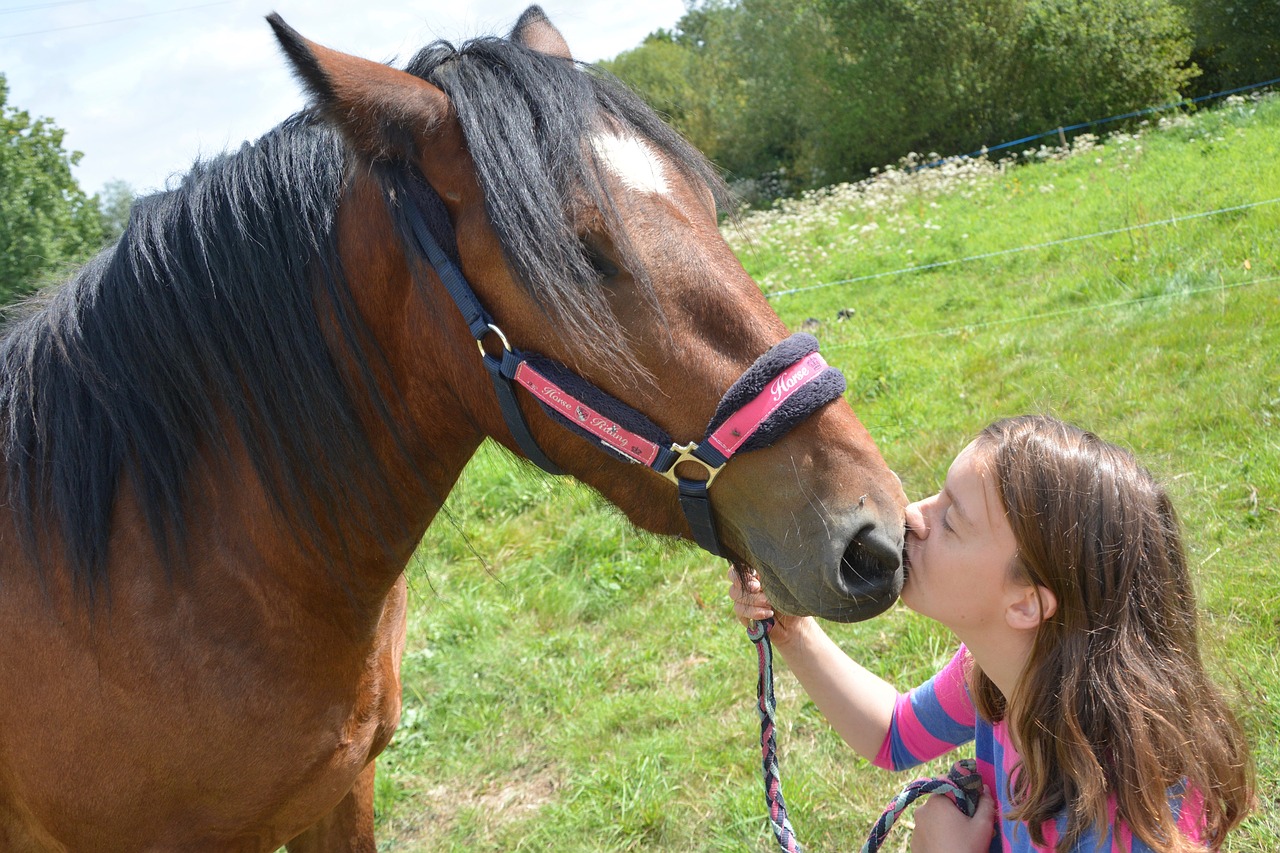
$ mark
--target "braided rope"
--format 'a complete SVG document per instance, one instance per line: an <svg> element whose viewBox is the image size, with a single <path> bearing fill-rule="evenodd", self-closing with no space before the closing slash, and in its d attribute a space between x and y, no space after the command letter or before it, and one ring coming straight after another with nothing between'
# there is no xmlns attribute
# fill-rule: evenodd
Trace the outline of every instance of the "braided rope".
<svg viewBox="0 0 1280 853"><path fill-rule="evenodd" d="M761 723L761 741L764 787L770 825L780 848L785 853L803 853L789 820L781 788L776 742L776 699L773 686L772 646L767 634L774 624L772 619L751 622L747 629L748 638L756 645L759 665L757 688L757 710ZM963 759L955 764L947 776L942 778L919 779L908 784L891 802L874 825L860 853L877 853L892 826L910 804L921 797L937 793L947 796L969 818L975 814L983 786L974 759Z"/></svg>
<svg viewBox="0 0 1280 853"><path fill-rule="evenodd" d="M781 849L787 853L802 853L802 848L796 838L788 817L781 787L776 745L776 702L773 685L772 647L767 634L773 623L773 619L761 621L753 621L747 630L748 636L756 646L759 663L759 674L757 686L757 710L761 725L761 740L764 787L770 825Z"/></svg>
<svg viewBox="0 0 1280 853"><path fill-rule="evenodd" d="M947 776L942 778L919 779L908 784L890 803L873 827L867 841L861 849L861 853L877 853L893 825L909 805L920 797L936 793L945 794L968 817L972 817L976 811L978 799L981 793L982 781L976 770L976 762L972 759L963 759L955 764Z"/></svg>

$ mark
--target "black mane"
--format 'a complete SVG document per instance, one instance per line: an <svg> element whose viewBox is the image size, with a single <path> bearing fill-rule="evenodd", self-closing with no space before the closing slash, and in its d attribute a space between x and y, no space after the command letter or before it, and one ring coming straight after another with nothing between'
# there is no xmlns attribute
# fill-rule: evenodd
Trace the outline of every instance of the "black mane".
<svg viewBox="0 0 1280 853"><path fill-rule="evenodd" d="M106 588L105 563L115 497L124 478L130 482L162 553L181 563L189 475L198 452L227 453L232 442L219 431L230 424L278 507L308 535L386 499L385 480L355 410L356 394L377 395L369 372L361 389L342 378L316 308L330 309L348 346L369 354L370 342L354 311L336 247L335 218L351 156L335 133L304 112L237 152L195 166L178 188L137 200L126 233L35 309L9 326L0 342L0 450L4 457L8 505L32 554L47 554L53 536L63 543L75 579L91 595ZM438 42L417 55L407 69L441 87L453 100L480 177L490 217L514 272L552 314L594 346L626 345L609 318L595 271L574 227L572 212L585 196L616 227L617 209L603 187L590 145L578 144L604 125L627 129L654 142L688 175L720 188L713 169L634 95L600 73L496 39L479 39L457 49ZM381 170L391 198L404 170ZM625 259L633 257L623 241L617 240Z"/></svg>
<svg viewBox="0 0 1280 853"><path fill-rule="evenodd" d="M74 573L91 595L100 587L117 487L127 473L161 551L174 556L184 539L184 500L193 457L203 447L226 453L230 441L220 433L228 420L278 502L316 530L305 496L343 493L328 490L373 458L317 318L317 303L328 298L349 338L359 338L336 250L334 224L347 159L336 134L301 114L236 153L194 166L178 188L137 200L120 243L102 252L40 307L11 326L0 343L0 443L5 459L9 507L16 512L28 547L35 549L53 530L61 534Z"/></svg>

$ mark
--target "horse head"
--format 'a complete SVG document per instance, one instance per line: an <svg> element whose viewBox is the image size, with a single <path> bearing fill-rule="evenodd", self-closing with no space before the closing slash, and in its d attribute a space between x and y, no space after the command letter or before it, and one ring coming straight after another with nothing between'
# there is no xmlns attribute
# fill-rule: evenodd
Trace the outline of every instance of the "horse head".
<svg viewBox="0 0 1280 853"><path fill-rule="evenodd" d="M713 168L634 95L606 75L574 61L563 38L537 7L530 7L507 39L479 39L459 49L441 42L426 48L402 71L313 44L272 15L272 27L319 113L338 130L354 157L353 178L340 220L356 302L384 352L414 434L429 434L438 454L449 439L470 454L486 434L519 454L523 447L505 420L474 343L492 358L504 348L539 353L680 443L701 440L728 388L789 334L720 235L716 204L723 189ZM778 609L848 621L875 616L893 603L902 585L903 489L848 403L837 394L811 409L783 435L729 461L708 491L723 555L758 572ZM517 403L532 439L552 463L600 492L640 527L663 535L693 536L672 480L559 424L531 395L522 392ZM493 331L474 335L443 291L441 271L421 257L404 219L419 183L439 209L431 225L492 320ZM399 222L397 245L374 245L357 237L361 220ZM677 463L676 476L694 481L706 476L695 462Z"/></svg>

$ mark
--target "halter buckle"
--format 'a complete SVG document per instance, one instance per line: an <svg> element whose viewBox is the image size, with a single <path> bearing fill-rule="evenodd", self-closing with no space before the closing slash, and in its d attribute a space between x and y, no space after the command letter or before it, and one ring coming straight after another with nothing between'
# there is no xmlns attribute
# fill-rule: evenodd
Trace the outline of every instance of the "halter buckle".
<svg viewBox="0 0 1280 853"><path fill-rule="evenodd" d="M705 484L709 487L724 465L714 466L694 455L699 446L696 442L691 442L685 445L672 444L670 449L679 454L674 463L665 471L661 472L663 476L678 486L681 479L675 472L682 462L691 462L703 467L707 473Z"/></svg>

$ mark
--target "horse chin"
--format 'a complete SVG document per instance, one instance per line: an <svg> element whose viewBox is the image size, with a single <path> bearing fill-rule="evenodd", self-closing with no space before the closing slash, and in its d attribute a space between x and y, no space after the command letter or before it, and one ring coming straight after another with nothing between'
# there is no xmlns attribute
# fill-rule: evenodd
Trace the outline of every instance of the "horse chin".
<svg viewBox="0 0 1280 853"><path fill-rule="evenodd" d="M781 572L766 564L753 566L772 607L779 612L799 616L816 616L830 621L848 623L868 620L887 611L898 598L905 580L902 567L890 573L871 561L847 555L842 559L840 570L834 578L813 584L798 571Z"/></svg>

